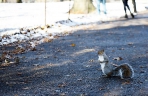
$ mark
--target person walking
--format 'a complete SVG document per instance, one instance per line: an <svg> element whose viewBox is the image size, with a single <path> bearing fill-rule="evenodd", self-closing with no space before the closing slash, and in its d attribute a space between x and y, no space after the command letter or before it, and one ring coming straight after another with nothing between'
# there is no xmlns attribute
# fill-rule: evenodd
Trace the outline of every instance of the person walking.
<svg viewBox="0 0 148 96"><path fill-rule="evenodd" d="M128 18L126 10L126 6L130 12L130 13L133 19L134 17L134 16L130 9L130 8L128 4L128 0L122 0L124 7L125 14L125 18Z"/></svg>
<svg viewBox="0 0 148 96"><path fill-rule="evenodd" d="M137 13L136 4L135 0L132 0L133 7L134 9L134 13Z"/></svg>
<svg viewBox="0 0 148 96"><path fill-rule="evenodd" d="M95 1L97 2L97 10L100 15L101 12L100 7L100 3L102 3L103 7L104 11L103 9L105 15L106 13L107 15L106 8L106 0L99 0Z"/></svg>

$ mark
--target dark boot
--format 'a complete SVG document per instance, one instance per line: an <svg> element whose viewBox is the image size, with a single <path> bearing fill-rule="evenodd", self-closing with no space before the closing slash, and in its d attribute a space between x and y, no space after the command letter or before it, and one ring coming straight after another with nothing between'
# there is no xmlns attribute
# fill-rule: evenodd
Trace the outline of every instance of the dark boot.
<svg viewBox="0 0 148 96"><path fill-rule="evenodd" d="M132 18L134 18L134 15L131 13Z"/></svg>
<svg viewBox="0 0 148 96"><path fill-rule="evenodd" d="M125 18L128 18L127 14L125 14Z"/></svg>

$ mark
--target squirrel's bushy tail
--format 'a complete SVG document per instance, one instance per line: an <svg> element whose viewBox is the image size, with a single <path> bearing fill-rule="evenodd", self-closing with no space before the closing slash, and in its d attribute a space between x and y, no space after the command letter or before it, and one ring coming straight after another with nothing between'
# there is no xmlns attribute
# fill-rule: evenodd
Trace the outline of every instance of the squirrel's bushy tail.
<svg viewBox="0 0 148 96"><path fill-rule="evenodd" d="M123 79L124 78L133 78L134 76L134 72L132 66L128 64L123 64L115 68L113 72L114 76L119 76Z"/></svg>

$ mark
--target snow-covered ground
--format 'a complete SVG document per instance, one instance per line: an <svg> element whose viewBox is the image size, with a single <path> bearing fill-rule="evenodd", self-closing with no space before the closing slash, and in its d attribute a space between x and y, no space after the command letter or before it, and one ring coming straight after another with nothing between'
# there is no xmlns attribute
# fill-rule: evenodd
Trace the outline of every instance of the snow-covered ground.
<svg viewBox="0 0 148 96"><path fill-rule="evenodd" d="M1 3L0 6L0 45L3 45L11 43L18 41L23 41L33 39L37 39L37 43L41 43L44 41L43 38L49 39L54 39L56 36L67 35L72 26L76 26L81 25L95 23L101 23L102 21L109 20L114 18L118 18L124 15L123 5L122 2L116 2L108 3L106 4L107 10L108 15L97 15L97 13L87 14L79 14L81 15L75 14L70 14L70 16L67 12L72 6L73 2L67 2L69 1L65 2L53 2L47 3L46 8L46 24L48 24L49 25L45 27L45 4L43 3L23 3L19 4L15 3ZM137 5L137 9L139 12L147 9L144 8L148 5L148 1L147 3L139 2L138 0ZM129 2L130 7L131 5L131 10L133 10L133 6L131 2ZM67 19L70 18L70 20ZM95 1L94 4L95 6Z"/></svg>

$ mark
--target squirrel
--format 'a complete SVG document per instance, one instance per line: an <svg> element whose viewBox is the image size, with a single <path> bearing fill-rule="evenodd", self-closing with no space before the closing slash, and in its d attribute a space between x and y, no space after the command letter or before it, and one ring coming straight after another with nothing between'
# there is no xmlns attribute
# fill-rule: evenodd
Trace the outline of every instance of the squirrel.
<svg viewBox="0 0 148 96"><path fill-rule="evenodd" d="M128 78L133 78L134 76L134 72L132 66L126 63L121 65L116 65L110 64L109 59L104 50L100 50L99 52L98 50L98 60L101 66L101 70L102 70L104 76L107 77L116 76L120 76L121 79Z"/></svg>

